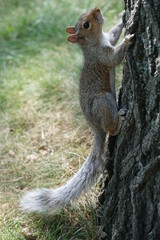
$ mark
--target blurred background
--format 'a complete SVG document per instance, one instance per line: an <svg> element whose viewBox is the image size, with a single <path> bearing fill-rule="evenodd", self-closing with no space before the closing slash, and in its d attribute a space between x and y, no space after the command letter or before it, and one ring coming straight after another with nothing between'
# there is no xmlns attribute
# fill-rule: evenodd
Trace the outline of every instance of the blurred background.
<svg viewBox="0 0 160 240"><path fill-rule="evenodd" d="M26 216L18 210L18 200L23 192L34 187L55 187L62 184L75 173L89 153L92 142L92 137L79 107L78 94L78 84L82 59L82 55L78 46L68 43L65 28L70 25L75 25L81 14L88 10L97 6L101 8L105 19L104 31L107 31L119 21L119 14L124 8L123 1L97 1L85 0L79 1L59 0L0 0L0 220L0 239L85 239L96 239L100 231L96 226L97 220L92 206L88 198L79 202L78 210L69 209L53 218L42 218L34 219ZM117 90L122 76L122 66L117 71ZM96 200L97 193L91 195L92 203Z"/></svg>

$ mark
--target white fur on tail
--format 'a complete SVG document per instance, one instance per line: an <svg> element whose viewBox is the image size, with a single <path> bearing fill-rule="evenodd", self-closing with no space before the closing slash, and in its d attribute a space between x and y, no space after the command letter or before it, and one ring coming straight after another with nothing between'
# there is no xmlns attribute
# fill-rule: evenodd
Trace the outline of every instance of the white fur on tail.
<svg viewBox="0 0 160 240"><path fill-rule="evenodd" d="M102 155L104 143L104 138L103 140L99 138L94 140L96 141L95 142L91 153L82 166L78 172L64 185L58 188L54 189L36 189L32 191L25 193L20 202L20 208L25 211L31 212L35 212L56 211L62 207L67 205L69 202L74 200L78 198L82 192L86 191L88 187L90 187L95 181L98 176L102 170L103 164Z"/></svg>

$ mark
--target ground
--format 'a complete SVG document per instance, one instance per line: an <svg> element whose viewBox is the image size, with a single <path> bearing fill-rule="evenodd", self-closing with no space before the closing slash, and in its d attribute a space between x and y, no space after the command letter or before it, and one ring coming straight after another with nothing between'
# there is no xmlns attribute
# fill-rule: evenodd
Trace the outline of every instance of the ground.
<svg viewBox="0 0 160 240"><path fill-rule="evenodd" d="M0 172L0 239L4 240L35 239L98 239L102 228L96 226L97 222L95 211L95 205L97 197L97 190L79 200L78 204L70 206L55 216L35 216L22 213L18 208L19 198L26 190L38 187L55 187L64 183L75 173L89 153L92 142L92 137L81 111L78 100L78 82L82 60L82 56L78 47L67 42L67 35L64 28L69 25L74 25L81 14L88 9L98 6L102 9L105 19L105 30L109 30L118 20L118 13L123 10L123 4L119 4L114 0L109 3L105 1L76 1L38 0L32 1L10 0L4 1L0 0L0 70ZM118 70L118 79L122 78L119 70Z"/></svg>

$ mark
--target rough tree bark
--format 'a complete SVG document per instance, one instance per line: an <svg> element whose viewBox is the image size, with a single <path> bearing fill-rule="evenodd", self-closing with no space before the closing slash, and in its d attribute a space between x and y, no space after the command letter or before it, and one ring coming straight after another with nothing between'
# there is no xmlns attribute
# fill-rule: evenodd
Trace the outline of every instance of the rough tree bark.
<svg viewBox="0 0 160 240"><path fill-rule="evenodd" d="M128 110L127 116L124 122L120 133L117 138L111 137L107 146L109 154L107 166L108 176L106 180L103 194L100 197L100 201L104 209L101 224L105 225L104 230L107 236L103 239L124 240L156 240L160 239L160 0L125 0L126 20L126 33L135 33L135 41L132 47L127 51L124 67L124 75L119 100L120 106L126 106Z"/></svg>

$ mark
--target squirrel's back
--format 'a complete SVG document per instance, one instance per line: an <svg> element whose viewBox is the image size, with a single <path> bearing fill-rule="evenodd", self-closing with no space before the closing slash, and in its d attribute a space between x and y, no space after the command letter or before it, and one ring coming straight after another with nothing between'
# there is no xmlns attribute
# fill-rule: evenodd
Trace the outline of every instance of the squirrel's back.
<svg viewBox="0 0 160 240"><path fill-rule="evenodd" d="M104 167L104 161L103 156L105 140L107 133L114 135L118 133L121 123L115 98L114 73L114 66L121 62L133 36L134 35L129 35L114 52L112 48L104 37L102 30L103 20L103 16L100 9L96 8L82 15L75 27L69 27L66 29L67 33L72 34L68 37L68 41L79 44L83 51L84 55L84 64L82 70L80 81L80 102L83 112L91 127L94 134L94 141L92 151L78 172L64 185L55 189L36 189L27 193L22 197L20 205L23 210L33 212L55 211L65 206L70 202L78 198L82 192L85 192L95 181ZM113 36L114 36L117 31L116 37L112 39L113 44L117 41L120 35L122 29L122 25L121 23L111 31Z"/></svg>

